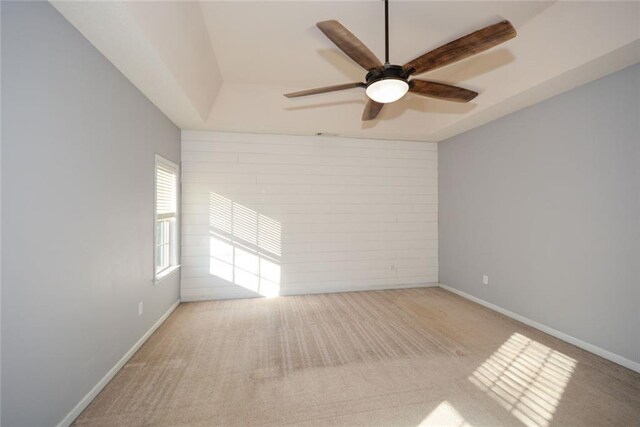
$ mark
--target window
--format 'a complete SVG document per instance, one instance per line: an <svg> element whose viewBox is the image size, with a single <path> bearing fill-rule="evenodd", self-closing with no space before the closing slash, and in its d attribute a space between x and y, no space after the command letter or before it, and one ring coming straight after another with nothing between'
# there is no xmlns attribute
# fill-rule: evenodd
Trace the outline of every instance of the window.
<svg viewBox="0 0 640 427"><path fill-rule="evenodd" d="M178 167L173 163L157 155L156 154L155 171L155 213L154 276L156 281L165 276L177 268L177 185Z"/></svg>

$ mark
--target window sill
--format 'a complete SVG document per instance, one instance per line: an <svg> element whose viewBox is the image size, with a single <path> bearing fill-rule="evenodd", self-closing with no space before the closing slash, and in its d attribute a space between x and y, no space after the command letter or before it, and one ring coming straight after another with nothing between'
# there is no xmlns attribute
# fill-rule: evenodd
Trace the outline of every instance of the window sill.
<svg viewBox="0 0 640 427"><path fill-rule="evenodd" d="M153 279L153 283L156 284L160 283L162 281L169 276L180 269L180 265L176 265L169 268L163 271Z"/></svg>

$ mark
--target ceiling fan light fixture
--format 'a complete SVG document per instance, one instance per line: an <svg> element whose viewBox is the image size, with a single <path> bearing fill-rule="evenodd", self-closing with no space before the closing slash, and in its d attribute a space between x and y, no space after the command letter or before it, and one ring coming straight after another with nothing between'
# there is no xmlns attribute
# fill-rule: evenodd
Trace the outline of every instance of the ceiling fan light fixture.
<svg viewBox="0 0 640 427"><path fill-rule="evenodd" d="M385 60L383 64L369 48L337 20L317 21L316 26L344 53L368 72L365 77L365 83L357 82L318 88L283 94L288 98L292 98L356 88L366 88L366 94L369 99L365 106L362 116L363 121L375 119L386 103L391 103L400 99L409 91L416 95L457 102L469 102L477 96L477 92L442 83L412 78L411 77L451 64L492 48L515 37L517 32L510 22L505 20L468 34L421 55L402 66L390 63L389 56L389 0L384 0L385 18Z"/></svg>
<svg viewBox="0 0 640 427"><path fill-rule="evenodd" d="M385 78L373 82L368 85L366 89L366 95L375 102L382 103L389 103L394 102L402 98L409 90L409 85L406 80L398 78Z"/></svg>

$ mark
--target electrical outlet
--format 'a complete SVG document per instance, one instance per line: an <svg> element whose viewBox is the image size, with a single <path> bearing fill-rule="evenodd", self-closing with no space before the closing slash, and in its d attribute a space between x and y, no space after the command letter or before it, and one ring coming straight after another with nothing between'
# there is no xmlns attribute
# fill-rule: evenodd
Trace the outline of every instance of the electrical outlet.
<svg viewBox="0 0 640 427"><path fill-rule="evenodd" d="M482 280L484 285L488 285L489 283L489 279L487 275L483 275L483 279Z"/></svg>
<svg viewBox="0 0 640 427"><path fill-rule="evenodd" d="M139 302L138 307L138 314L140 317L143 313L143 302Z"/></svg>

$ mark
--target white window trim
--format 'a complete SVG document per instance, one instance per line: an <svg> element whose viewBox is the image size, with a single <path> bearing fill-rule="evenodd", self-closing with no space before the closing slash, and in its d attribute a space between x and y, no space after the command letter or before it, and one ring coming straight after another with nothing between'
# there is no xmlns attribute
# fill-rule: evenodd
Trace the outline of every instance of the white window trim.
<svg viewBox="0 0 640 427"><path fill-rule="evenodd" d="M179 245L178 245L180 233L180 187L180 173L179 166L167 159L155 153L153 176L153 226L152 230L153 234L152 267L153 276L152 283L157 284L180 269L181 266L179 262L180 258ZM176 208L175 235L174 239L175 243L175 264L165 269L159 273L156 273L156 253L157 237L156 232L157 210L157 169L159 164L173 170L176 176Z"/></svg>

